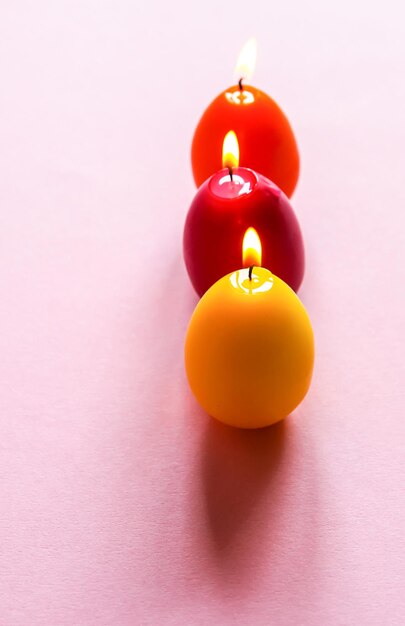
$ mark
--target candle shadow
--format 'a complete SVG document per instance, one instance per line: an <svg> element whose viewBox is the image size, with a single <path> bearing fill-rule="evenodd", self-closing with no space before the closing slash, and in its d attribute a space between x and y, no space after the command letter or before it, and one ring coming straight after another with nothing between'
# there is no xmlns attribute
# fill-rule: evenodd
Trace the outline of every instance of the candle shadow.
<svg viewBox="0 0 405 626"><path fill-rule="evenodd" d="M268 428L257 430L243 430L232 428L212 420L208 424L202 451L202 485L208 528L216 555L221 558L226 558L227 552L231 553L234 543L239 543L239 537L264 495L274 490L273 515L277 514L277 490L273 489L285 447L287 423L283 421Z"/></svg>

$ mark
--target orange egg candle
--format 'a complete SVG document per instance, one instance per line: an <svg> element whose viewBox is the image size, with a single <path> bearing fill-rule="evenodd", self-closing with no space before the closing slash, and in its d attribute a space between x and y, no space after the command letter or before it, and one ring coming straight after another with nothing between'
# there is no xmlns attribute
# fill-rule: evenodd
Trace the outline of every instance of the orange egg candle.
<svg viewBox="0 0 405 626"><path fill-rule="evenodd" d="M251 168L274 182L287 196L291 196L297 183L299 172L299 158L297 146L293 132L287 118L275 101L262 91L243 82L250 79L255 64L256 50L255 39L250 39L242 50L236 68L236 74L240 82L221 93L208 107L197 125L192 144L192 168L195 182L198 187L210 176L221 169L221 151L223 139L230 127L237 133L241 152L240 166Z"/></svg>
<svg viewBox="0 0 405 626"><path fill-rule="evenodd" d="M296 294L286 283L266 269L260 267L261 258L260 241L255 229L247 229L243 244L243 269L235 271L218 280L204 295L195 309L188 328L185 346L185 367L191 389L202 408L213 417L226 424L242 428L258 428L270 425L283 419L298 406L308 391L312 375L314 356L314 341L312 328L307 312Z"/></svg>

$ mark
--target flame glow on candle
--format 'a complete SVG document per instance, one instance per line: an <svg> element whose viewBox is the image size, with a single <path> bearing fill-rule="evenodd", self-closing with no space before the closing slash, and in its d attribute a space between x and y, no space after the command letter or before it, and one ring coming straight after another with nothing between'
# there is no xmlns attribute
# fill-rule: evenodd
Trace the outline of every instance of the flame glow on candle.
<svg viewBox="0 0 405 626"><path fill-rule="evenodd" d="M261 241L259 236L256 230L252 226L246 230L243 240L243 267L247 268L253 266L261 266L262 256L262 250Z"/></svg>
<svg viewBox="0 0 405 626"><path fill-rule="evenodd" d="M238 59L235 68L235 76L237 80L243 79L249 81L253 74L255 68L257 55L257 43L255 38L251 36L246 42L240 51Z"/></svg>
<svg viewBox="0 0 405 626"><path fill-rule="evenodd" d="M226 135L223 142L222 159L222 163L223 167L231 168L238 167L239 163L239 146L238 142L237 137L234 131L229 131Z"/></svg>

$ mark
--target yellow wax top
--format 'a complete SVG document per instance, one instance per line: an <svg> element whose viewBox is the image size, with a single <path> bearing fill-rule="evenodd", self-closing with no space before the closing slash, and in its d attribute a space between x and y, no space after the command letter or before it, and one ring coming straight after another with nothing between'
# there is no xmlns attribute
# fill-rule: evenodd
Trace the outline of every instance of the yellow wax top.
<svg viewBox="0 0 405 626"><path fill-rule="evenodd" d="M185 349L185 366L190 386L200 405L212 416L225 423L242 428L256 428L269 425L282 419L295 409L305 396L311 381L314 357L314 341L312 328L307 312L295 292L283 281L264 268L254 267L249 279L249 269L238 270L220 279L207 291L198 304L191 319L187 333Z"/></svg>

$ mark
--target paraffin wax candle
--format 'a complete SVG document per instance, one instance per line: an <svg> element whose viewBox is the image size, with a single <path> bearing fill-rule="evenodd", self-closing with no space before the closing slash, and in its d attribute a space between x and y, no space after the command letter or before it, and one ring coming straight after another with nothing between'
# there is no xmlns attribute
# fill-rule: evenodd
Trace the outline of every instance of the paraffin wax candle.
<svg viewBox="0 0 405 626"><path fill-rule="evenodd" d="M266 269L259 267L250 267L232 272L215 283L202 298L195 309L188 328L185 346L185 364L189 384L198 402L209 415L229 425L244 428L257 428L270 425L282 419L295 409L305 396L310 385L314 358L314 341L312 327L306 310L294 292L286 283ZM249 242L247 263L252 261L252 244Z"/></svg>
<svg viewBox="0 0 405 626"><path fill-rule="evenodd" d="M230 128L234 129L240 142L241 154L240 165L254 170L273 181L289 198L294 190L299 176L299 156L296 141L288 119L275 101L260 89L244 83L242 79L247 79L253 71L255 52L255 44L250 40L241 53L237 68L239 83L227 89L217 96L205 111L198 124L193 138L191 156L194 179L198 187L210 176L221 168L221 148L224 135Z"/></svg>
<svg viewBox="0 0 405 626"><path fill-rule="evenodd" d="M185 262L192 284L200 296L221 277L240 267L240 252L245 231L250 225L258 231L263 244L263 265L270 268L294 290L298 290L304 276L304 247L300 227L291 204L285 194L270 180L248 168L237 166L239 150L236 135L232 132L228 132L223 143L223 165L227 167L217 172L200 187L190 207L185 224L183 242Z"/></svg>

